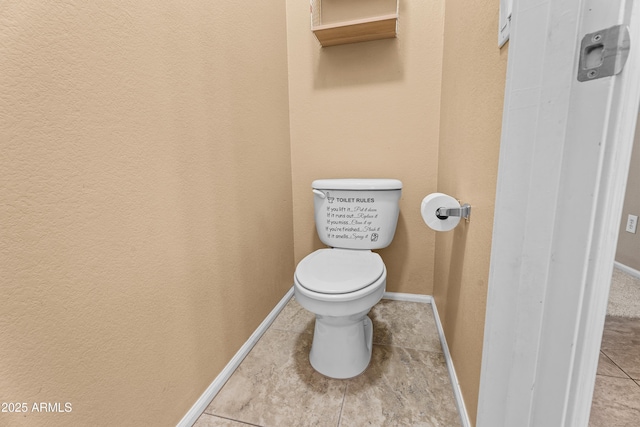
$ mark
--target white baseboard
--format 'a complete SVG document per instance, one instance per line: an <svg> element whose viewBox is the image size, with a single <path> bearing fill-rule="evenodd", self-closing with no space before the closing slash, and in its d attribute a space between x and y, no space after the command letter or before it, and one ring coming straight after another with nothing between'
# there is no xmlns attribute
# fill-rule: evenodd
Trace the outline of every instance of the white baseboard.
<svg viewBox="0 0 640 427"><path fill-rule="evenodd" d="M437 309L435 302L433 299L432 307L443 351L448 368L451 382L452 384L457 406L460 414L462 425L464 427L471 427L470 421L460 386L448 346L446 340L444 332Z"/></svg>
<svg viewBox="0 0 640 427"><path fill-rule="evenodd" d="M389 292L385 292L382 298L392 300L414 302L427 303L431 304L433 300L433 297L429 295L403 293Z"/></svg>
<svg viewBox="0 0 640 427"><path fill-rule="evenodd" d="M637 270L615 261L614 266L626 273L636 278L640 279L640 271Z"/></svg>
<svg viewBox="0 0 640 427"><path fill-rule="evenodd" d="M180 421L176 427L191 427L197 420L211 402L243 360L265 332L293 295L294 291L293 286L258 327L225 367Z"/></svg>
<svg viewBox="0 0 640 427"><path fill-rule="evenodd" d="M460 386L446 340L443 329L433 296L412 294L385 292L382 298L392 300L416 302L427 303L431 304L440 340L447 365L456 403L461 419L462 427L471 427L471 425L464 401Z"/></svg>

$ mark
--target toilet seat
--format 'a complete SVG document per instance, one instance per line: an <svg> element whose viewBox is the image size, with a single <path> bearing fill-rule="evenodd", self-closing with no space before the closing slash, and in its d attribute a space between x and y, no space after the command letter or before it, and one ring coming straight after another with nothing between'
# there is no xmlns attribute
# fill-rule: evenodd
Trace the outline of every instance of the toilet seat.
<svg viewBox="0 0 640 427"><path fill-rule="evenodd" d="M334 295L353 293L365 288L379 280L385 271L384 263L378 254L370 251L338 249L320 249L307 256L299 263L295 273L295 279L302 287L314 293Z"/></svg>

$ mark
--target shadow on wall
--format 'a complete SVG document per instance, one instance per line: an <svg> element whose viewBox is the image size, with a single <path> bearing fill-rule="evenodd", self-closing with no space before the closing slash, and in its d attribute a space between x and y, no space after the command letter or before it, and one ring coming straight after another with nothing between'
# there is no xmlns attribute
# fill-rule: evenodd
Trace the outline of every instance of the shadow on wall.
<svg viewBox="0 0 640 427"><path fill-rule="evenodd" d="M386 291L391 292L397 292L398 286L405 278L406 265L408 261L405 255L409 250L409 234L406 222L402 210L400 212L394 237L390 245L386 248L376 250L382 258L386 266L392 265L391 269L388 266L387 277Z"/></svg>
<svg viewBox="0 0 640 427"><path fill-rule="evenodd" d="M399 49L399 40L396 38L321 48L314 36L312 41L316 44L317 52L315 58L314 89L324 89L345 86L363 85L402 80L404 75L404 71Z"/></svg>
<svg viewBox="0 0 640 427"><path fill-rule="evenodd" d="M463 271L468 229L463 219L457 228L454 229L453 241L451 247L448 277L448 283L446 299L447 303L447 310L446 308L444 323L449 326L447 330L451 331L451 336L446 337L451 346L455 340L456 322L458 318L458 309L461 292Z"/></svg>

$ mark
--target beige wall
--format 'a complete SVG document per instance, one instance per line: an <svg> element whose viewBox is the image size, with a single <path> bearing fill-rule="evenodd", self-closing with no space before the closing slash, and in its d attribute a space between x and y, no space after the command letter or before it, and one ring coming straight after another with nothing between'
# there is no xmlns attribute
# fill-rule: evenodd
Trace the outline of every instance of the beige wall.
<svg viewBox="0 0 640 427"><path fill-rule="evenodd" d="M290 287L294 269L285 18L285 2L236 2L187 1L48 2L19 0L0 4L0 292L0 402L71 402L71 414L0 414L0 425L121 426L168 426L176 424Z"/></svg>
<svg viewBox="0 0 640 427"><path fill-rule="evenodd" d="M475 420L479 384L493 217L507 55L507 49L498 50L497 39L499 0L472 2L460 0L448 0L446 4L440 137L438 191L449 194L472 205L471 223L462 223L453 231L436 235L434 295L471 420Z"/></svg>
<svg viewBox="0 0 640 427"><path fill-rule="evenodd" d="M640 227L638 227L636 233L632 234L625 231L628 217L629 214L640 216L640 119L635 134L634 144L623 210L619 234L616 257L616 261L634 269L640 271Z"/></svg>
<svg viewBox="0 0 640 427"><path fill-rule="evenodd" d="M399 224L394 240L388 248L380 251L388 269L387 291L432 294L435 235L427 229L420 217L420 202L424 196L436 190L437 178L443 18L444 3L438 0L405 0L400 2L399 34L397 38L372 42L321 48L310 29L308 2L296 0L287 0L287 28L288 34L291 144L294 207L295 257L297 262L315 249L323 246L316 235L313 217L312 180L320 178L380 177L401 179L404 184Z"/></svg>

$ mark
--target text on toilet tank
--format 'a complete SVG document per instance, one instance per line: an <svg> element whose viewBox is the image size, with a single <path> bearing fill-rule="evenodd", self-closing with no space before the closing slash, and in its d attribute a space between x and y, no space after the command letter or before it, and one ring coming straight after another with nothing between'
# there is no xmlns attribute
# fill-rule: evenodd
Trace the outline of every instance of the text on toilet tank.
<svg viewBox="0 0 640 427"><path fill-rule="evenodd" d="M373 197L356 198L334 197L328 196L328 203L326 207L326 224L325 229L329 238L357 240L377 241L381 228L378 224L378 209L367 204L376 202Z"/></svg>
<svg viewBox="0 0 640 427"><path fill-rule="evenodd" d="M376 199L372 198L343 198L337 197L334 199L338 202L345 203L374 203Z"/></svg>

